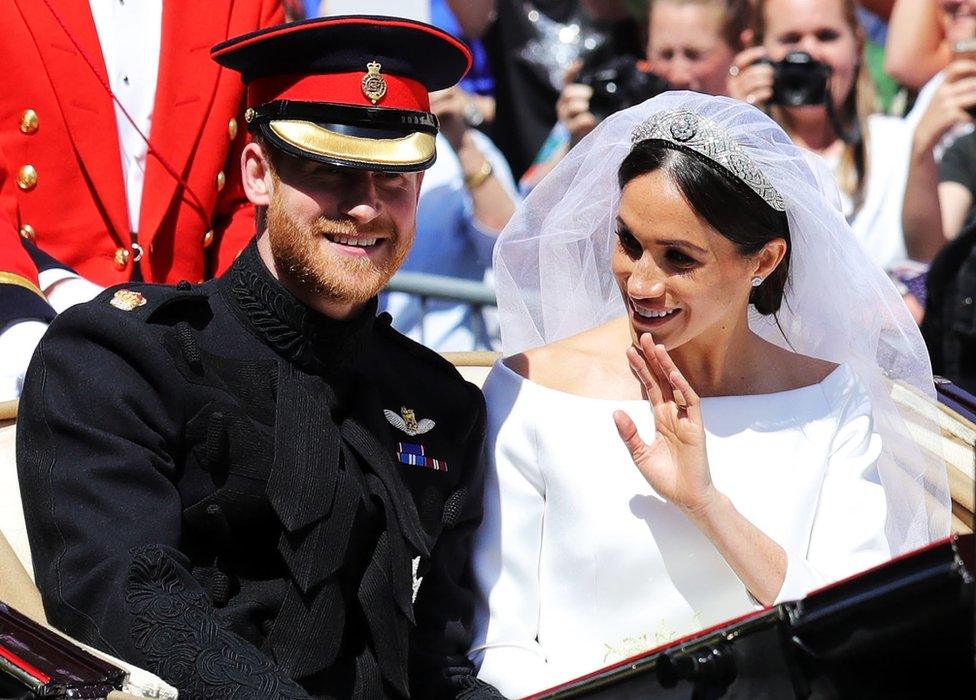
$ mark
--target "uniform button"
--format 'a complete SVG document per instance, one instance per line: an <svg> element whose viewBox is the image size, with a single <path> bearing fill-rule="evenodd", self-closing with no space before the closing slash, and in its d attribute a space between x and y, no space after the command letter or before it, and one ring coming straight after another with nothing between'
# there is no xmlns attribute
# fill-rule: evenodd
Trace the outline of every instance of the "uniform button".
<svg viewBox="0 0 976 700"><path fill-rule="evenodd" d="M229 138L232 142L235 139L238 132L238 124L236 118L231 118L228 123L228 132Z"/></svg>
<svg viewBox="0 0 976 700"><path fill-rule="evenodd" d="M38 116L35 110L31 109L27 109L21 114L20 131L25 134L30 135L36 133L39 127L39 123Z"/></svg>
<svg viewBox="0 0 976 700"><path fill-rule="evenodd" d="M222 190L226 183L226 177L225 172L221 171L217 174L216 181L216 187L218 192Z"/></svg>
<svg viewBox="0 0 976 700"><path fill-rule="evenodd" d="M203 237L203 246L205 249L210 247L212 245L214 238L214 234L212 230L208 230Z"/></svg>
<svg viewBox="0 0 976 700"><path fill-rule="evenodd" d="M17 184L20 189L24 191L30 191L36 186L38 178L37 172L34 166L30 164L28 164L21 167L17 174Z"/></svg>
<svg viewBox="0 0 976 700"><path fill-rule="evenodd" d="M22 238L32 242L36 239L36 233L33 227L29 224L25 224L20 227L19 232Z"/></svg>
<svg viewBox="0 0 976 700"><path fill-rule="evenodd" d="M222 510L220 506L216 503L212 503L206 506L206 513L211 516L219 516Z"/></svg>
<svg viewBox="0 0 976 700"><path fill-rule="evenodd" d="M245 121L250 124L256 116L256 111L252 108L248 107L245 112Z"/></svg>
<svg viewBox="0 0 976 700"><path fill-rule="evenodd" d="M130 253L126 248L118 248L115 253L114 258L114 264L117 269L121 270L125 269L129 261Z"/></svg>

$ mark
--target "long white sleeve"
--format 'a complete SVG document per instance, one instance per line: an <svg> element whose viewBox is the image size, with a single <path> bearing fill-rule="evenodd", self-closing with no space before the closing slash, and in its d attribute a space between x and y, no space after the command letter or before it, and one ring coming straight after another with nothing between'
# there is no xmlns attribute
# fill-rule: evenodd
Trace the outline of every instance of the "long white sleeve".
<svg viewBox="0 0 976 700"><path fill-rule="evenodd" d="M485 519L473 545L474 580L481 598L471 657L480 665L480 676L509 697L522 697L593 671L608 664L751 611L755 602L715 546L675 507L655 493L633 465L614 428L613 411L624 409L651 440L653 423L646 400L615 401L577 396L537 385L498 364L486 383L490 452ZM706 398L701 402L713 480L742 514L787 551L788 567L779 600L801 598L809 591L887 559L885 494L876 469L882 451L868 396L849 367L841 366L819 384L774 394Z"/></svg>
<svg viewBox="0 0 976 700"><path fill-rule="evenodd" d="M550 686L545 656L537 640L539 613L539 566L545 505L545 485L536 457L535 427L528 412L517 404L511 382L499 381L496 368L486 381L484 389L489 409L487 445L488 465L486 479L484 520L473 542L472 563L480 604L476 619L474 643L469 655L480 666L479 677L494 686L507 697L519 698Z"/></svg>
<svg viewBox="0 0 976 700"><path fill-rule="evenodd" d="M0 402L16 400L20 397L27 368L37 345L47 329L48 323L34 320L21 320L12 323L0 329Z"/></svg>
<svg viewBox="0 0 976 700"><path fill-rule="evenodd" d="M875 429L868 395L856 385L838 396L840 414L820 492L807 552L788 552L788 566L783 586L775 602L800 599L814 589L849 576L885 561L891 556L885 534L886 502L877 467L882 450L881 439Z"/></svg>

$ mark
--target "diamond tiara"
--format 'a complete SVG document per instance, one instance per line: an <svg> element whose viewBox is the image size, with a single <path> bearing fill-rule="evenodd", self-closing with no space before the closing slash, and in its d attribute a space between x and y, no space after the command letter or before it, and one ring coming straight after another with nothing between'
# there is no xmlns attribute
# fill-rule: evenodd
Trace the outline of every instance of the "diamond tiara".
<svg viewBox="0 0 976 700"><path fill-rule="evenodd" d="M688 148L706 157L725 169L762 197L776 211L786 211L786 202L753 160L739 145L728 139L722 131L707 119L686 110L674 110L657 113L634 128L630 139L634 146L645 140L661 140Z"/></svg>

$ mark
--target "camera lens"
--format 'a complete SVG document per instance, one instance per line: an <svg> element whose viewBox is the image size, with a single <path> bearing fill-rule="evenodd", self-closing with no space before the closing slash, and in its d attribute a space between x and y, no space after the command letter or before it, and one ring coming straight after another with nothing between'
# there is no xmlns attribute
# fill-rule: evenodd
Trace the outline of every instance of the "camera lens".
<svg viewBox="0 0 976 700"><path fill-rule="evenodd" d="M827 96L827 86L830 70L826 64L816 60L808 53L801 51L791 51L783 60L773 63L774 75L772 103L788 107L826 104Z"/></svg>
<svg viewBox="0 0 976 700"><path fill-rule="evenodd" d="M618 111L644 101L668 89L667 83L655 74L641 69L636 59L628 56L621 56L589 69L581 71L576 80L593 88L593 93L590 99L590 111L600 120Z"/></svg>

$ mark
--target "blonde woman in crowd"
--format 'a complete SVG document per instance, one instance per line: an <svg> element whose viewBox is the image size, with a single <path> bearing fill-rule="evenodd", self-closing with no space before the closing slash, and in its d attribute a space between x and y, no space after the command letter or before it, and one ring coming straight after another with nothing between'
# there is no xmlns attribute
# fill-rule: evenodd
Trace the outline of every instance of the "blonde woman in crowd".
<svg viewBox="0 0 976 700"><path fill-rule="evenodd" d="M874 90L862 58L864 35L858 23L855 0L757 0L751 29L745 37L751 47L738 55L731 69L730 91L733 96L766 109L798 146L822 156L832 171L841 195L842 209L856 237L872 260L886 269L908 258L901 226L901 205L907 177L911 135L902 119L875 114ZM820 104L788 107L772 104L776 64L795 51L803 51L829 68L826 99Z"/></svg>

